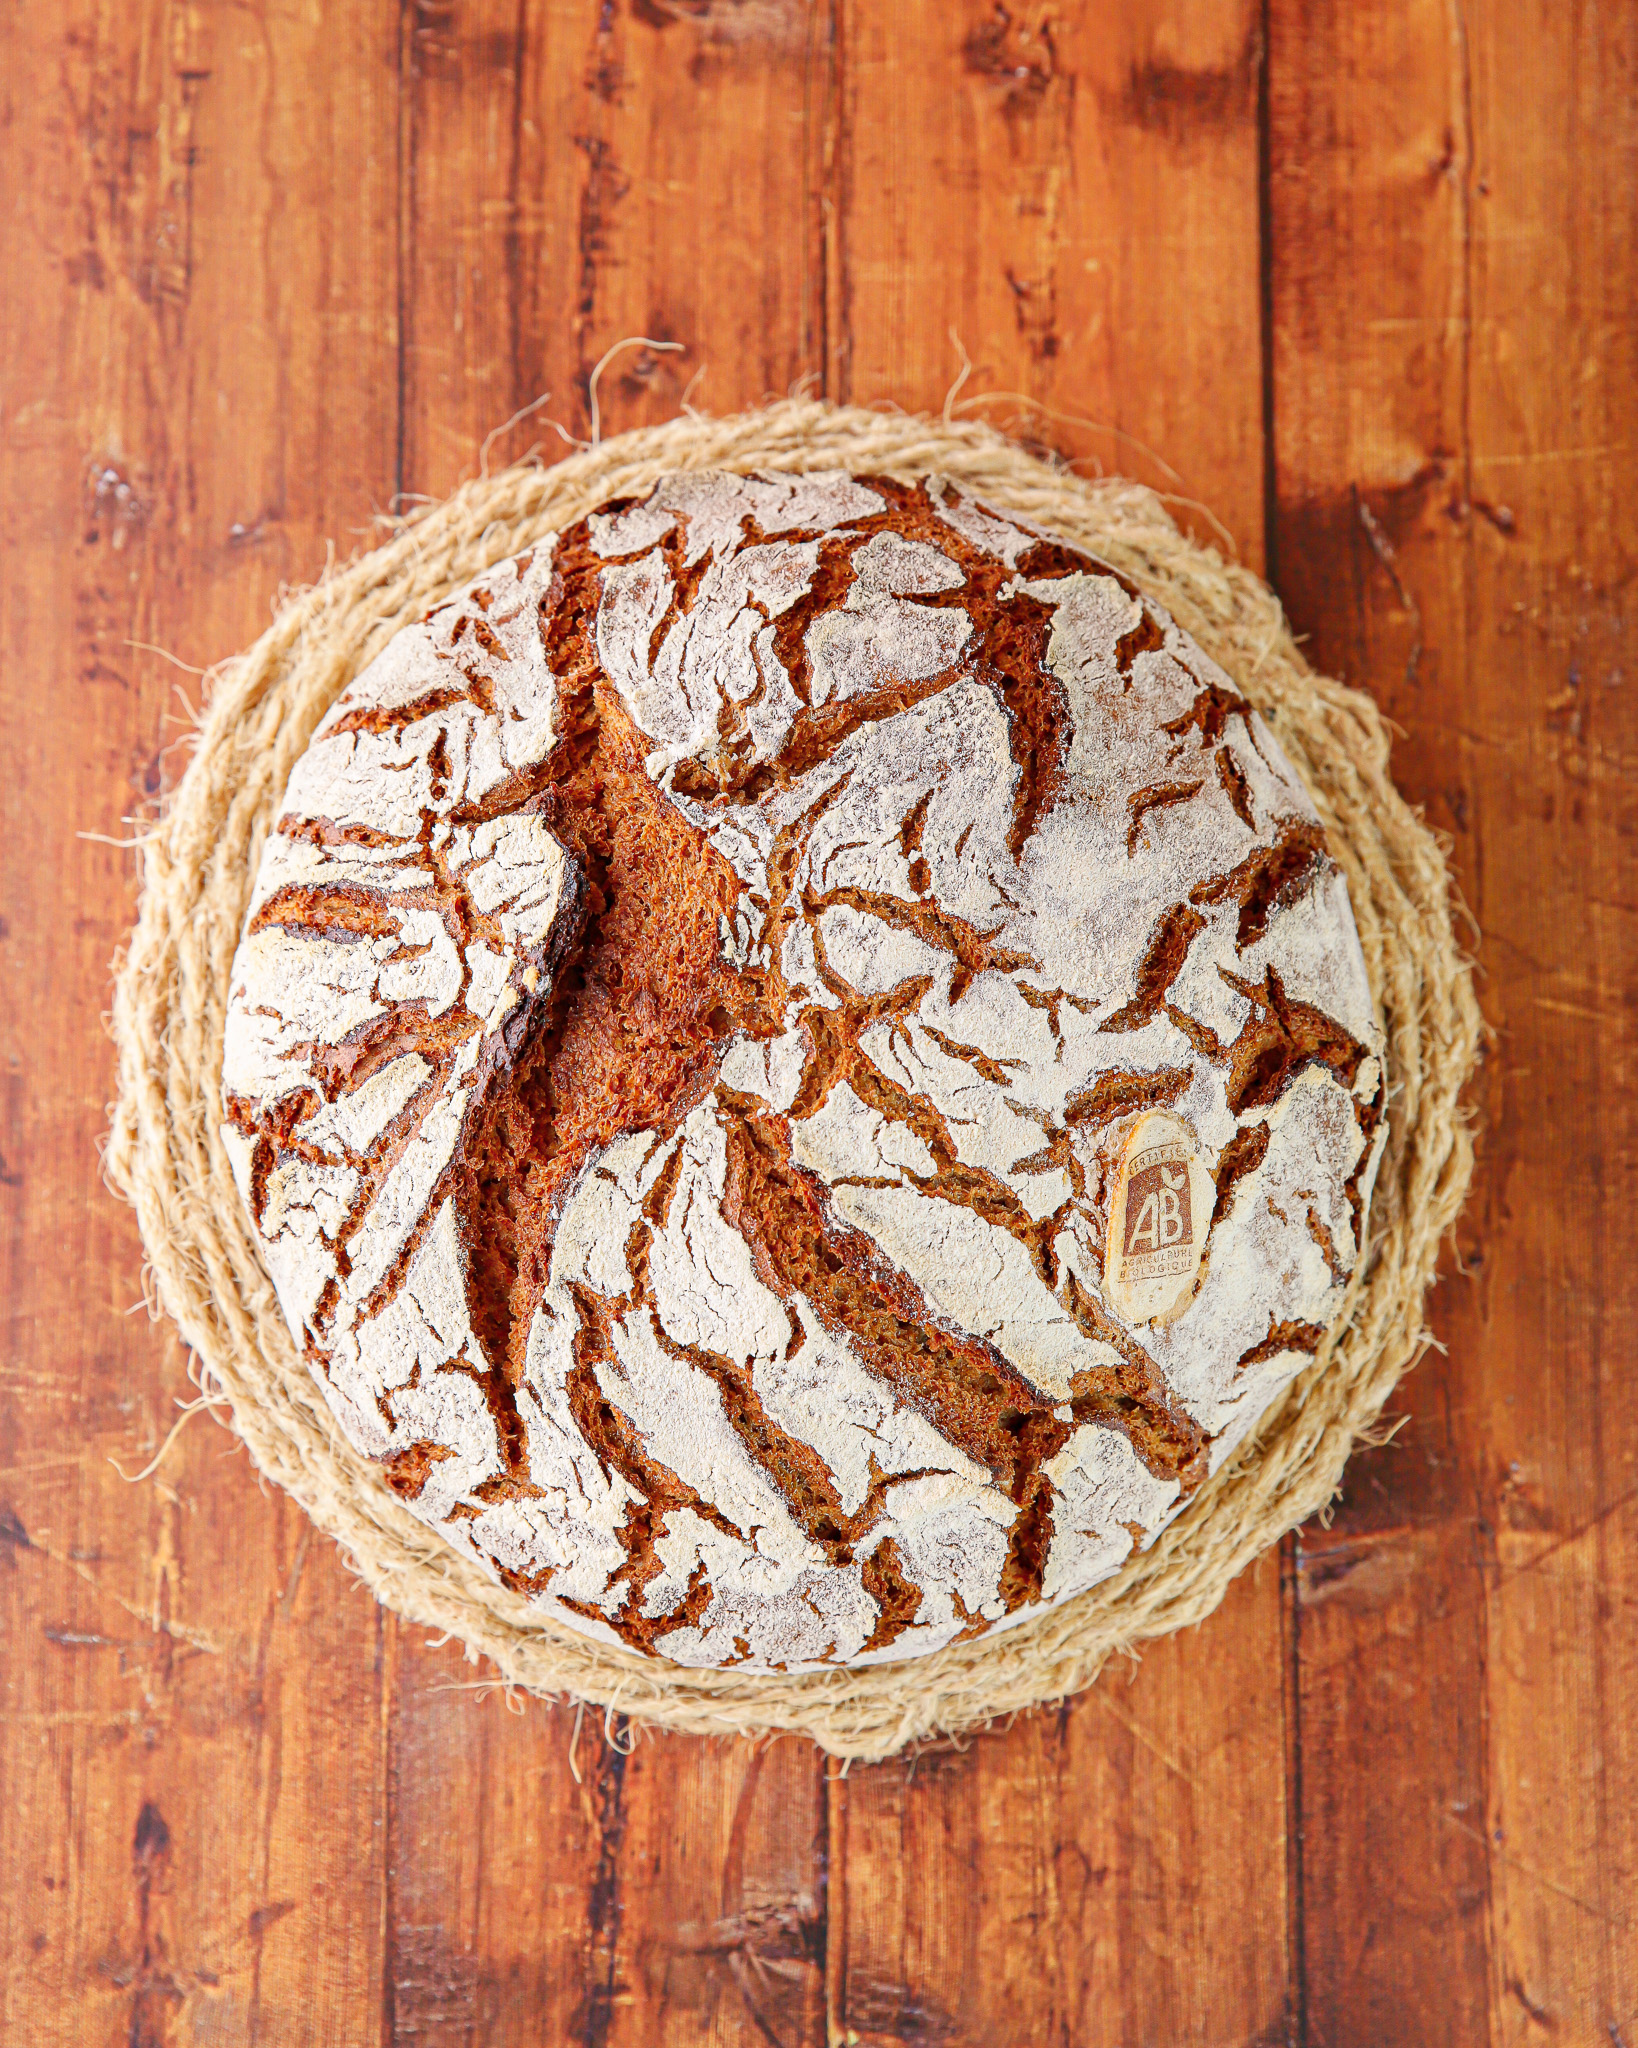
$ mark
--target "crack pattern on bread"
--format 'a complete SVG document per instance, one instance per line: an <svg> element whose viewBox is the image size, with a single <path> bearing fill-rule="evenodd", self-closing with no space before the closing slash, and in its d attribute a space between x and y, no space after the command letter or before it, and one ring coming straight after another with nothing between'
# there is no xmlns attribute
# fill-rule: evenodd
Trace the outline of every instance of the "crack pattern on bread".
<svg viewBox="0 0 1638 2048"><path fill-rule="evenodd" d="M343 1430L417 1514L558 1623L686 1664L790 1669L911 1657L1007 1624L1103 1579L1162 1529L1314 1354L1361 1256L1385 1120L1384 1051L1344 885L1310 801L1259 715L1168 617L1107 566L932 479L687 474L599 512L486 575L396 639L340 697L297 765L261 866L234 970L224 1053L223 1138L288 1322ZM1163 1313L1125 1321L1107 1276L1162 1219L1195 1235ZM1180 1176L1128 1155L1138 1131L1165 1129L1192 1144L1192 1211Z"/></svg>

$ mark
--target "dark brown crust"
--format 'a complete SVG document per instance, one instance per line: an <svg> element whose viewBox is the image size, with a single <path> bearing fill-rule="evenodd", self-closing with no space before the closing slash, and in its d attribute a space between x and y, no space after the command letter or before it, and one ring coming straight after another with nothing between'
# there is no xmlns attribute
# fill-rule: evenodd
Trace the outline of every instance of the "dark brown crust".
<svg viewBox="0 0 1638 2048"><path fill-rule="evenodd" d="M1228 1106L1237 1118L1249 1110L1266 1107L1278 1100L1297 1073L1315 1063L1326 1067L1346 1090L1352 1091L1366 1048L1323 1010L1288 996L1277 968L1269 966L1260 985L1224 972L1224 979L1251 1003L1251 1013L1229 1051Z"/></svg>
<svg viewBox="0 0 1638 2048"><path fill-rule="evenodd" d="M879 1615L873 1631L861 1647L861 1654L886 1648L913 1623L923 1599L922 1590L906 1576L898 1546L892 1537L884 1537L864 1561L861 1570L861 1581L866 1592L878 1603Z"/></svg>
<svg viewBox="0 0 1638 2048"><path fill-rule="evenodd" d="M449 1447L423 1440L411 1444L380 1461L387 1485L407 1502L418 1498L424 1489L433 1466L456 1455Z"/></svg>
<svg viewBox="0 0 1638 2048"><path fill-rule="evenodd" d="M1219 781L1238 817L1251 830L1256 831L1256 818L1248 780L1233 749L1226 744L1218 748L1214 758Z"/></svg>
<svg viewBox="0 0 1638 2048"><path fill-rule="evenodd" d="M1193 940L1205 928L1206 920L1188 905L1177 904L1161 914L1138 969L1136 992L1132 1000L1099 1027L1105 1032L1121 1032L1141 1029L1166 1007L1165 996L1181 972Z"/></svg>
<svg viewBox="0 0 1638 2048"><path fill-rule="evenodd" d="M1216 1192L1211 1224L1213 1230L1230 1209L1238 1182L1252 1173L1260 1166L1268 1150L1270 1131L1266 1122L1240 1127L1225 1147L1219 1159L1216 1176Z"/></svg>
<svg viewBox="0 0 1638 2048"><path fill-rule="evenodd" d="M1188 1069L1166 1068L1147 1073L1116 1071L1106 1072L1089 1088L1072 1097L1064 1110L1064 1120L1067 1125L1097 1128L1149 1109L1165 1107L1179 1098L1192 1079Z"/></svg>
<svg viewBox="0 0 1638 2048"><path fill-rule="evenodd" d="M760 1279L785 1301L804 1296L824 1326L847 1344L864 1366L932 1421L946 1440L988 1469L1000 1487L1010 1491L1018 1471L1018 1443L1010 1425L1015 1417L1050 1407L992 1346L946 1327L911 1281L882 1258L872 1240L831 1215L823 1184L793 1163L781 1121L748 1104L729 1138L729 1179L723 1207L725 1218L750 1244Z"/></svg>
<svg viewBox="0 0 1638 2048"><path fill-rule="evenodd" d="M1153 812L1187 802L1195 796L1204 785L1201 777L1191 781L1161 783L1131 793L1128 798L1129 823L1127 839L1127 857L1134 857L1148 817Z"/></svg>
<svg viewBox="0 0 1638 2048"><path fill-rule="evenodd" d="M1245 1351L1237 1362L1237 1373L1286 1351L1316 1353L1326 1334L1323 1326L1299 1321L1282 1321L1271 1318L1269 1330L1265 1337Z"/></svg>
<svg viewBox="0 0 1638 2048"><path fill-rule="evenodd" d="M1313 880L1322 863L1329 865L1323 829L1307 820L1291 820L1281 826L1273 846L1255 848L1232 872L1198 884L1190 893L1191 904L1210 905L1232 900L1240 907L1237 946L1242 950L1264 936L1273 908L1290 901Z"/></svg>

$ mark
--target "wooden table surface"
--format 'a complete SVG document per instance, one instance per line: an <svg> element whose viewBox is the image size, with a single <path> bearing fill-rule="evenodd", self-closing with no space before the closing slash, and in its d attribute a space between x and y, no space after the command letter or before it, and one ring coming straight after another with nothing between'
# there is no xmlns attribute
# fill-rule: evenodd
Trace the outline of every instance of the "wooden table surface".
<svg viewBox="0 0 1638 2048"><path fill-rule="evenodd" d="M8 0L0 113L0 801L0 2041L32 2044L916 2044L1638 2044L1638 1295L1630 1218L1638 1192L1638 658L1632 630L1638 527L1638 9L1595 0L522 0ZM278 592L360 543L391 504L588 429L588 375L609 344L637 334L682 345L622 354L601 383L607 430L788 390L937 407L969 354L965 391L1053 446L1210 506L1333 671L1372 690L1401 729L1397 776L1453 844L1495 1038L1476 1096L1481 1170L1433 1315L1440 1344L1400 1392L1396 1440L1355 1458L1339 1509L1248 1571L1213 1620L1068 1703L949 1753L842 1773L804 1743L604 1742L593 1718L473 1688L484 1674L382 1612L223 1431L194 1419L151 1479L132 1485L191 1392L177 1338L142 1315L135 1222L99 1183L110 960L134 912L134 859L115 843L177 772L201 667L254 637Z"/></svg>

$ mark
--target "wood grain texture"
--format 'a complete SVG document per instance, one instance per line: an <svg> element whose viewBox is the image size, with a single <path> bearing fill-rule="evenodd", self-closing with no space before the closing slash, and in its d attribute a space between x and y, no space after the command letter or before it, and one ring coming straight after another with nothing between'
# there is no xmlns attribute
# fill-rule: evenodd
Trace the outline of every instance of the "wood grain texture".
<svg viewBox="0 0 1638 2048"><path fill-rule="evenodd" d="M0 112L0 710L13 737L0 806L0 2042L834 2043L1638 2042L1638 1467L1630 1226L1635 1181L1633 591L1638 29L1610 0L1372 0L1349 11L1293 0L1131 0L1100 10L880 0L364 0L343 11L206 0L10 7ZM608 430L670 415L684 392L721 411L808 378L832 396L939 406L961 365L952 326L975 366L962 394L1024 392L986 408L1071 454L1206 502L1276 580L1320 662L1373 690L1403 729L1398 776L1455 841L1498 1035L1482 1086L1481 1180L1396 1443L1355 1459L1337 1515L1243 1578L1214 1620L1072 1702L944 1756L842 1773L799 1744L604 1743L599 1719L470 1689L484 1674L373 1608L336 1555L203 1418L132 1488L190 1388L175 1337L136 1314L140 1245L97 1181L108 964L135 902L130 856L107 844L175 772L191 679L137 641L203 664L253 637L277 589L363 539L397 493L440 493L479 466L590 431L589 372L625 336L683 344L616 358L599 393Z"/></svg>
<svg viewBox="0 0 1638 2048"><path fill-rule="evenodd" d="M1129 7L1117 18L973 5L948 9L854 7L844 17L838 184L848 340L833 373L848 396L886 388L937 407L956 368L947 331L954 326L979 368L969 388L1022 393L1121 430L1095 432L1040 413L1030 427L1081 456L1209 502L1256 551L1262 538L1261 380L1258 359L1257 16L1249 6ZM947 1766L856 1769L845 1782L846 1974L831 1994L842 2026L873 2047L903 2038L989 2043L1028 2011L1044 2038L1091 2044L1206 2038L1235 2043L1275 2038L1286 2017L1285 1737L1280 1580L1271 1560L1190 1643L1157 1645L1129 1686L1119 1677L1005 1738L986 1737ZM1225 1794L1257 1817L1248 1827L1215 1832L1211 1816ZM1183 1680L1197 1660L1212 1675L1205 1686Z"/></svg>
<svg viewBox="0 0 1638 2048"><path fill-rule="evenodd" d="M1560 16L1517 4L1349 15L1278 0L1271 10L1274 571L1321 664L1371 687L1406 732L1395 758L1400 785L1448 832L1479 928L1487 1008L1497 1034L1482 1093L1481 1177L1462 1229L1463 1271L1440 1288L1435 1323L1446 1346L1405 1387L1398 1444L1356 1461L1331 1530L1303 1532L1298 1588L1306 2022L1314 2040L1380 2042L1404 2024L1408 1977L1427 2039L1630 2041L1638 2031L1638 1901L1630 1711L1638 1647L1632 1571L1638 1444L1630 1398L1636 1296L1621 1255L1638 1158L1634 1087L1632 604L1635 325L1630 213L1638 135L1631 12L1591 5Z"/></svg>
<svg viewBox="0 0 1638 2048"><path fill-rule="evenodd" d="M605 433L671 418L683 396L720 412L783 393L817 363L821 234L818 181L828 77L826 6L750 0L743 5L675 5L663 0L597 6L566 0L520 9L513 0L419 0L405 14L401 202L406 285L402 459L406 491L442 496L488 454L496 466L538 444L549 457L591 430L589 379L607 350L628 338L669 345L625 349L599 378L600 422Z"/></svg>
<svg viewBox="0 0 1638 2048"><path fill-rule="evenodd" d="M857 1769L833 1784L833 1867L845 1870L845 1914L831 1988L842 2037L875 2048L907 2040L974 2045L996 2042L1273 2042L1286 2038L1285 1759L1280 1741L1278 1559L1269 1556L1237 1584L1219 1615L1195 1636L1158 1643L1131 1670L1111 1670L1089 1694L977 1739L963 1751ZM1275 1703L1242 1686L1253 1650L1265 1656ZM1220 1816L1239 1816L1230 1841Z"/></svg>
<svg viewBox="0 0 1638 2048"><path fill-rule="evenodd" d="M548 452L591 430L589 378L607 349L631 335L682 346L625 350L598 380L601 421L607 431L670 417L696 373L699 399L726 409L787 388L803 373L818 230L805 164L819 130L812 100L821 59L805 12L551 6L527 10L487 4L415 8L405 19L403 238L406 260L402 489L440 495L480 466L489 434L546 392L551 398L489 444L496 464L539 442ZM537 2036L603 2048L776 2041L797 2048L822 2039L822 1761L807 1747L642 1742L629 1758L605 1743L600 1715L590 1713L576 1743L573 1713L507 1715L501 1701L441 1689L476 1676L450 1652L428 1653L419 1632L391 1625L396 1651L388 1930L395 2034L475 2043Z"/></svg>
<svg viewBox="0 0 1638 2048"><path fill-rule="evenodd" d="M389 1623L395 1644L389 1831L387 2037L448 2043L559 2041L609 2048L776 2041L794 2048L823 2041L825 1886L823 1765L810 1746L789 1738L759 1747L652 1738L635 1744L616 1716L606 1732L600 1712L507 1699L455 1656L428 1651L418 1632Z"/></svg>
<svg viewBox="0 0 1638 2048"><path fill-rule="evenodd" d="M3 1329L4 1829L0 2030L8 2041L359 2038L375 2021L382 1967L381 1832L359 1822L383 1797L378 1616L290 1503L263 1492L209 1422L194 1421L154 1482L128 1487L109 1463L144 1466L190 1393L179 1345L140 1317L137 1234L99 1185L96 1149L110 1073L101 1027L109 960L133 912L131 857L106 843L154 797L187 724L173 689L181 675L142 641L199 661L257 632L280 577L312 571L329 536L359 521L393 454L392 18L362 7L328 51L316 22L203 8L9 10L4 183L3 693L19 749L4 778Z"/></svg>
<svg viewBox="0 0 1638 2048"><path fill-rule="evenodd" d="M837 284L826 340L828 389L835 398L938 408L960 372L963 347L975 369L960 398L1020 393L1048 411L984 402L982 415L1000 424L1016 416L1045 441L1097 467L1206 504L1252 563L1261 559L1263 464L1259 347L1258 128L1261 16L1254 0L1133 0L1117 8L1084 10L972 0L940 9L908 0L843 0L838 31L840 83L831 186ZM1220 537L1196 505L1179 506L1205 534Z"/></svg>

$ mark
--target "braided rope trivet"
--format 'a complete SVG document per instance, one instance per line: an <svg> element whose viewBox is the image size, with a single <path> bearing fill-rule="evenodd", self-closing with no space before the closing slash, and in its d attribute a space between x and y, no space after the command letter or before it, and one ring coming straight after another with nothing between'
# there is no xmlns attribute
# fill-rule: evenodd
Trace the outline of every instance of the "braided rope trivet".
<svg viewBox="0 0 1638 2048"><path fill-rule="evenodd" d="M406 525L399 537L291 600L255 646L218 670L194 755L144 850L140 919L118 974L113 1014L120 1074L107 1171L136 1207L158 1297L221 1390L255 1462L343 1546L384 1604L487 1655L506 1681L544 1693L569 1693L684 1732L802 1730L835 1755L871 1758L1072 1692L1090 1682L1110 1653L1205 1618L1243 1566L1333 1497L1347 1456L1423 1346L1423 1296L1470 1179L1472 1152L1458 1100L1477 1058L1482 1021L1453 929L1447 861L1433 835L1391 785L1385 724L1370 699L1308 670L1273 595L1255 576L1181 536L1153 493L1124 481L1086 483L981 426L793 401L721 421L691 418L609 439L550 468L523 465L468 485ZM1012 1628L899 1665L782 1676L682 1669L557 1630L419 1523L344 1438L295 1348L260 1264L218 1133L223 1023L231 966L262 844L292 765L335 697L398 629L493 564L613 496L641 493L665 470L711 468L950 474L981 496L1098 553L1160 601L1257 703L1314 796L1347 881L1390 1052L1390 1133L1371 1213L1372 1245L1326 1344L1249 1441L1151 1547L1104 1584Z"/></svg>

